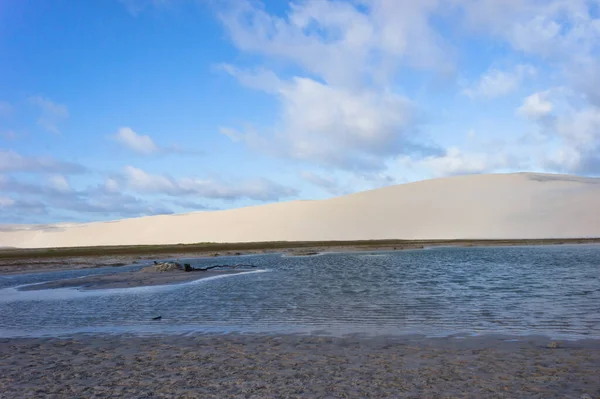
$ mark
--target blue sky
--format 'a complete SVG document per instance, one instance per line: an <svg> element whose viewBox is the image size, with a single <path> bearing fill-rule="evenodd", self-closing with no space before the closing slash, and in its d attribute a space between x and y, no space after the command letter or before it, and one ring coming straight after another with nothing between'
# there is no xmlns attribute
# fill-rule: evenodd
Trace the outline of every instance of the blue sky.
<svg viewBox="0 0 600 399"><path fill-rule="evenodd" d="M346 0L255 1L251 0L107 0L88 2L69 0L0 0L0 223L42 223L104 220L155 214L221 209L298 199L318 199L410 181L468 173L535 171L596 175L600 172L600 27L599 0L429 0L422 1Z"/></svg>

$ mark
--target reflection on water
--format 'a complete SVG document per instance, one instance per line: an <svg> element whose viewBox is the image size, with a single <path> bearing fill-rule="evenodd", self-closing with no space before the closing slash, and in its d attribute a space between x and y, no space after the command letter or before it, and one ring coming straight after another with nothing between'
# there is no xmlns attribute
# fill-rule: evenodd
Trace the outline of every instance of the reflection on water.
<svg viewBox="0 0 600 399"><path fill-rule="evenodd" d="M197 331L204 332L297 332L389 334L407 334L444 335L458 333L542 334L568 338L600 338L600 246L556 246L550 247L476 248L441 248L423 251L400 251L391 253L329 254L311 257L286 257L278 255L253 256L250 261L264 271L178 285L86 292L73 289L20 292L15 286L99 273L113 273L137 268L114 268L0 277L0 336L53 334L79 332L121 332L148 333ZM237 259L205 259L188 261L197 265L240 263ZM162 315L162 321L150 321L156 315Z"/></svg>

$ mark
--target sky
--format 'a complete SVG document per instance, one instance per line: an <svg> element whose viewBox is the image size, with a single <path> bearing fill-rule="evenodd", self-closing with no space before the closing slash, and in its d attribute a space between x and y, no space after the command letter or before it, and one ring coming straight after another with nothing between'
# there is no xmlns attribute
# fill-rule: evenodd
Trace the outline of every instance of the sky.
<svg viewBox="0 0 600 399"><path fill-rule="evenodd" d="M595 176L600 175L600 0L168 0L0 0L0 224L101 221L150 215L219 210L283 201L321 199L389 185L462 174L530 171Z"/></svg>

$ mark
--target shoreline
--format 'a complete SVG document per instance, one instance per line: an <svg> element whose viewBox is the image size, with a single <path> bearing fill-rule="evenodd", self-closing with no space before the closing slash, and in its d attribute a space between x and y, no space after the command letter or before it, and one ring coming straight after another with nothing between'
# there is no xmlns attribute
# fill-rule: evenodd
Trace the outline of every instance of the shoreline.
<svg viewBox="0 0 600 399"><path fill-rule="evenodd" d="M596 377L600 365L600 340L561 341L555 342L540 336L515 337L517 341L508 336L483 336L461 338L425 338L416 336L390 337L287 335L241 334L209 335L198 334L174 336L77 335L66 338L0 338L0 389L6 398L52 395L59 397L151 397L256 398L369 397L373 398L404 397L551 398L594 398L600 396L600 380Z"/></svg>
<svg viewBox="0 0 600 399"><path fill-rule="evenodd" d="M126 247L100 247L37 249L0 249L0 276L6 275L60 271L107 267L115 267L150 264L154 260L164 259L230 257L281 253L285 256L311 256L323 253L374 252L412 250L419 250L442 247L497 247L571 245L581 245L600 244L600 238L579 238L577 239L545 239L533 240L527 239L499 240L384 240L345 242L341 241L315 242L283 242L175 245Z"/></svg>

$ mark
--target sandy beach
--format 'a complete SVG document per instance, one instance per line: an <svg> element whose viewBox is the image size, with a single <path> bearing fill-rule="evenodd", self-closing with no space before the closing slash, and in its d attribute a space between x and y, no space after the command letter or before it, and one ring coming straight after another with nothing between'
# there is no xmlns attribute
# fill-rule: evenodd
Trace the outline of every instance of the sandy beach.
<svg viewBox="0 0 600 399"><path fill-rule="evenodd" d="M161 336L139 337L115 336L77 336L70 338L0 339L0 397L6 398L319 398L600 398L600 341L552 342L545 338L527 337L519 341L496 337L447 338L439 339L416 337L375 338L347 337L341 338L288 335L279 336L259 335L199 335L195 336Z"/></svg>

